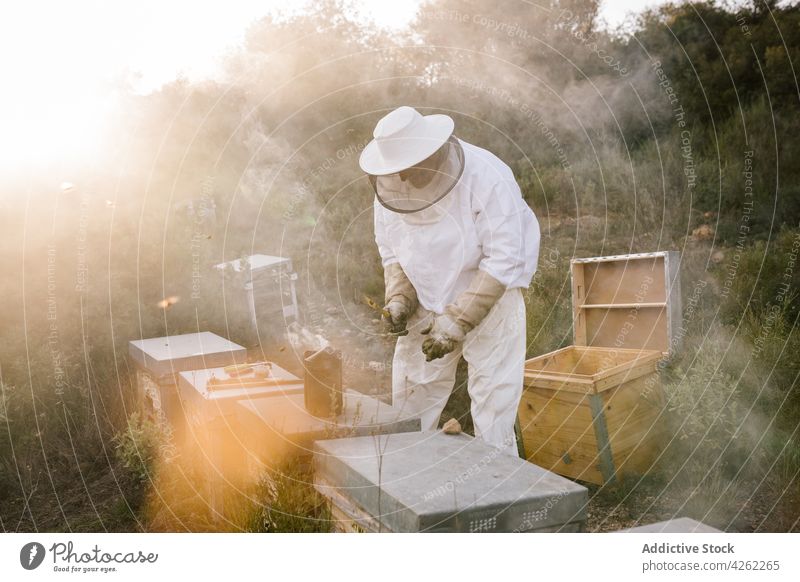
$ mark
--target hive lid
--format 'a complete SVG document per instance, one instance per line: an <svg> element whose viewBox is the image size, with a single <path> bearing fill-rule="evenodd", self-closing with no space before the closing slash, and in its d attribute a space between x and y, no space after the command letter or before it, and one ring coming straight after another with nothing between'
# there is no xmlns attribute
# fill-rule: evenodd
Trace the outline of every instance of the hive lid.
<svg viewBox="0 0 800 582"><path fill-rule="evenodd" d="M336 493L344 496L362 508L392 532L463 531L468 532L523 531L558 527L586 519L587 488L517 457L505 454L481 440L464 435L446 435L438 431L317 441L314 451L315 484L323 495Z"/></svg>
<svg viewBox="0 0 800 582"><path fill-rule="evenodd" d="M571 265L574 344L580 346L656 350L670 356L679 347L680 340L681 304L679 269L680 257L678 251L660 251L647 253L573 259Z"/></svg>
<svg viewBox="0 0 800 582"><path fill-rule="evenodd" d="M129 355L143 368L157 377L176 374L181 371L207 368L245 362L247 353L245 348L211 332L195 333L129 341Z"/></svg>
<svg viewBox="0 0 800 582"><path fill-rule="evenodd" d="M313 440L346 436L412 431L420 431L420 420L388 404L352 390L346 390L344 394L344 412L333 419L315 417L306 410L303 393L280 393L271 397L249 398L240 399L236 404L259 424L288 440L305 447L310 447Z"/></svg>
<svg viewBox="0 0 800 582"><path fill-rule="evenodd" d="M245 258L248 260L237 259L221 263L215 265L216 269L221 271L226 269L230 269L238 274L249 270L251 276L266 270L271 269L286 268L291 270L291 258L261 254L254 254Z"/></svg>

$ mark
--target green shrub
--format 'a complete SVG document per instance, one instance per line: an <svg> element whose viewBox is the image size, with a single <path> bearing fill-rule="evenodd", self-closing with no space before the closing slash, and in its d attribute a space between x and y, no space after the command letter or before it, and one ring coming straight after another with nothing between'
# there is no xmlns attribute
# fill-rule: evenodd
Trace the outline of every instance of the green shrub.
<svg viewBox="0 0 800 582"><path fill-rule="evenodd" d="M673 438L670 444L671 460L669 464L675 472L680 470L690 483L698 483L718 469L725 474L735 474L741 466L742 459L748 458L753 448L752 433L742 430L751 421L741 382L725 364L724 348L721 343L714 342L698 350L689 364L678 365L674 371L675 381L667 383L668 411Z"/></svg>
<svg viewBox="0 0 800 582"><path fill-rule="evenodd" d="M295 459L289 461L263 477L258 489L258 510L253 514L246 527L247 531L260 532L329 532L333 528L327 500L314 489L312 471L309 465Z"/></svg>
<svg viewBox="0 0 800 582"><path fill-rule="evenodd" d="M141 415L135 411L130 417L126 428L115 435L114 440L115 447L118 458L134 480L140 483L153 479L157 463L161 460L170 461L174 456L174 450L169 429L165 426Z"/></svg>
<svg viewBox="0 0 800 582"><path fill-rule="evenodd" d="M758 318L766 318L770 311L780 308L783 316L791 322L797 317L800 304L798 293L800 287L800 230L785 228L770 242L757 241L752 246L745 240L746 247L729 249L725 253L725 260L720 269L719 277L723 286L722 290L723 298L721 314L725 323L737 324L744 313L751 312Z"/></svg>

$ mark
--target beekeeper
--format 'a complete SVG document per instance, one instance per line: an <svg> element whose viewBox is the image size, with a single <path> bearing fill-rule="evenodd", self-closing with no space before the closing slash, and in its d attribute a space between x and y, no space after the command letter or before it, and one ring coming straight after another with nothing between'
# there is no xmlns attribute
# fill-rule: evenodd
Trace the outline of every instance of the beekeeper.
<svg viewBox="0 0 800 582"><path fill-rule="evenodd" d="M536 217L524 200L510 168L492 153L454 137L454 121L447 115L423 115L405 105L384 116L375 126L374 137L360 155L360 167L366 172L375 191L374 216L375 238L383 265L386 290L384 316L391 331L398 335L392 374L394 404L403 411L421 416L423 430L434 430L455 383L456 368L462 352L468 364L468 390L476 436L509 454L517 455L514 425L522 390L526 340L526 313L522 290L528 287L538 263L540 232Z"/></svg>

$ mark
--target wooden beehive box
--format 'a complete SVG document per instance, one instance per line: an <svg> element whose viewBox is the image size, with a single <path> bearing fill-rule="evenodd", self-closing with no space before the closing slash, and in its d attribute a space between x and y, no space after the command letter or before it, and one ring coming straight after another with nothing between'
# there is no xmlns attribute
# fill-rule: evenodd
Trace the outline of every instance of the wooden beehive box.
<svg viewBox="0 0 800 582"><path fill-rule="evenodd" d="M657 364L679 347L677 332L681 316L679 254L674 251L576 259L571 262L574 345L527 360L519 416L526 456L531 462L564 476L596 484L611 483L623 478L646 474L659 454L662 435L664 398Z"/></svg>
<svg viewBox="0 0 800 582"><path fill-rule="evenodd" d="M229 365L246 361L247 352L245 348L211 332L185 334L129 341L129 354L135 364L139 405L149 415L160 420L168 421L174 424L182 424L181 416L182 412L177 392L178 374L182 371Z"/></svg>
<svg viewBox="0 0 800 582"><path fill-rule="evenodd" d="M514 456L505 454L481 440L463 434L449 435L437 432L410 432L316 441L314 445L314 485L318 492L330 500L332 515L340 531L415 533L424 532L468 532L472 533L511 532L582 532L587 516L588 492L586 488Z"/></svg>

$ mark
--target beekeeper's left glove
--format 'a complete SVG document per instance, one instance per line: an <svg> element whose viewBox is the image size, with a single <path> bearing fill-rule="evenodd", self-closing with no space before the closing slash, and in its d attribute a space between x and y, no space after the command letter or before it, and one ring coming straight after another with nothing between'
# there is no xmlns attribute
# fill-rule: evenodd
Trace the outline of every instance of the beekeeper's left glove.
<svg viewBox="0 0 800 582"><path fill-rule="evenodd" d="M445 356L445 355L454 351L458 343L463 342L466 334L462 327L449 316L445 314L435 317L432 323L419 333L430 336L423 341L422 350L425 355L428 362Z"/></svg>

